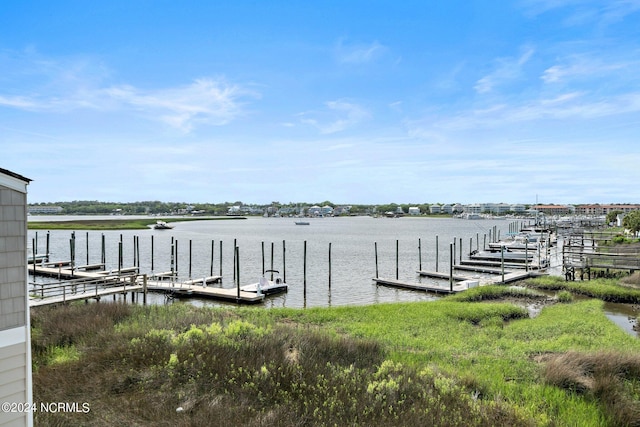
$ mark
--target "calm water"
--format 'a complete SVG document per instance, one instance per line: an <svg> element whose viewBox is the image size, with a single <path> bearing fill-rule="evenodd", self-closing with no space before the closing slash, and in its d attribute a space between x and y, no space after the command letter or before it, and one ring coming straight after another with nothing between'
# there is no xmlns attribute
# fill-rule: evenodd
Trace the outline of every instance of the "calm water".
<svg viewBox="0 0 640 427"><path fill-rule="evenodd" d="M180 280L195 279L211 275L213 241L213 274L217 276L222 268L223 287L233 287L233 247L235 239L240 255L240 281L242 285L254 282L261 276L263 267L262 247L264 242L265 268L270 269L273 243L274 269L285 275L290 292L265 299L264 306L300 307L358 305L388 302L430 300L434 297L425 293L376 286L372 281L376 274L375 247L377 243L379 277L396 277L396 240L398 244L398 278L408 281L435 281L416 275L422 261L422 269L447 271L450 257L449 244L456 238L456 256L459 256L461 237L463 256L483 243L496 228L502 237L507 232L510 220L469 220L442 218L393 218L348 217L309 219L310 225L296 225L293 218L272 218L250 217L245 220L201 221L176 223L173 230L91 231L76 230L76 265L100 263L101 254L101 234L105 235L107 269L118 269L118 244L122 235L123 249L123 267L134 266L134 237L139 239L140 268L142 273L163 272L171 270L171 238L178 242L178 272ZM51 260L70 260L70 231L51 230L50 235ZM39 230L37 244L39 253L45 253L47 231ZM304 241L307 245L306 268L306 300L304 296ZM206 306L220 304L212 301L195 302ZM29 231L29 246L36 235L36 231ZM222 265L220 265L220 242L222 242ZM436 263L436 235L439 245ZM286 248L283 267L283 241ZM34 216L33 220L52 219ZM153 237L153 270L151 251ZM59 220L71 218L54 217ZM420 258L418 247L421 243Z"/></svg>

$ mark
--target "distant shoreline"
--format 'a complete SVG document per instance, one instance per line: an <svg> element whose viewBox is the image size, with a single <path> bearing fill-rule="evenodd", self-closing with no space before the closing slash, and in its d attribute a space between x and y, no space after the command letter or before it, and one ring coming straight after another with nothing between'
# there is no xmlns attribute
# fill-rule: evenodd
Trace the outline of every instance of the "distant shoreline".
<svg viewBox="0 0 640 427"><path fill-rule="evenodd" d="M184 218L163 218L155 217L151 218L121 219L81 219L54 221L28 221L28 229L31 230L123 230L147 229L158 221L163 221L168 223L173 222L201 221L218 220L235 220L246 219L245 217L237 216L227 216L223 217L206 217Z"/></svg>

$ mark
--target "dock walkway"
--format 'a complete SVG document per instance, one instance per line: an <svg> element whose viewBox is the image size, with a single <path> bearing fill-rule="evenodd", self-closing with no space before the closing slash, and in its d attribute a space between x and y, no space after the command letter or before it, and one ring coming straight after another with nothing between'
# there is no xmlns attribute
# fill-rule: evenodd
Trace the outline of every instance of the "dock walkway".
<svg viewBox="0 0 640 427"><path fill-rule="evenodd" d="M147 288L149 291L162 292L174 297L189 296L210 298L234 302L253 303L258 303L264 300L264 294L259 295L255 293L251 292L240 291L236 288L225 288L206 286L195 284L197 281L191 281L191 284L179 283L170 284L165 281L148 281ZM198 281L202 284L202 278Z"/></svg>
<svg viewBox="0 0 640 427"><path fill-rule="evenodd" d="M394 279L378 278L374 278L373 281L378 285L394 287L428 292L441 293L457 293L468 289L468 285L457 283L453 287L442 285L426 284L415 282L407 282Z"/></svg>
<svg viewBox="0 0 640 427"><path fill-rule="evenodd" d="M458 293L474 287L480 286L479 280L475 278L457 275L452 276L456 282L451 285L427 284L416 282L408 282L395 279L377 278L371 279L378 285L394 287L412 290L439 293ZM488 280L484 285L511 283L531 277L536 277L543 274L542 273L531 271L505 271L504 278L501 274L497 277ZM444 279L449 279L449 275L445 273L420 270L417 272L422 276Z"/></svg>
<svg viewBox="0 0 640 427"><path fill-rule="evenodd" d="M160 277L154 276L161 280L150 280L143 275L139 275L137 267L125 268L114 271L87 271L83 269L63 267L64 263L51 263L50 266L37 266L28 270L30 275L37 275L58 278L67 282L58 284L40 285L41 290L32 291L32 296L29 301L30 307L64 303L81 300L94 299L99 300L102 296L119 294L151 291L156 292L162 292L173 297L190 296L203 297L239 303L258 303L264 300L265 295L241 291L236 288L226 288L207 286L214 283L221 282L223 276L213 276L179 282L164 280Z"/></svg>

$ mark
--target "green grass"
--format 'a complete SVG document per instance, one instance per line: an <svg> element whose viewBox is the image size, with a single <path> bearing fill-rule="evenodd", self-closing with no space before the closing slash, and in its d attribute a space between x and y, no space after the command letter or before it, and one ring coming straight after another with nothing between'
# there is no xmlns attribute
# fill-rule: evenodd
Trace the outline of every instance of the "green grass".
<svg viewBox="0 0 640 427"><path fill-rule="evenodd" d="M173 222L201 221L216 220L228 220L247 219L243 217L233 217L197 218L156 218L134 219L114 219L98 220L94 219L61 221L28 221L28 229L33 230L115 230L138 229L146 229L160 220L164 221L168 223Z"/></svg>
<svg viewBox="0 0 640 427"><path fill-rule="evenodd" d="M596 279L589 281L565 281L563 278L555 276L547 276L539 278L525 280L526 286L539 289L555 291L568 291L573 293L603 300L609 302L626 303L635 304L640 303L640 289L629 286L625 286L621 285L620 281L615 279Z"/></svg>
<svg viewBox="0 0 640 427"><path fill-rule="evenodd" d="M264 310L259 308L210 309L183 304L144 307L102 303L32 310L32 348L34 368L34 401L88 401L92 408L88 414L36 414L36 425L212 425L265 425L432 425L465 426L470 425L583 426L636 425L640 420L637 410L639 392L637 375L621 376L614 366L634 366L640 343L606 318L599 300L549 305L535 318L529 318L525 310L499 298L536 298L536 294L512 287L498 287L470 291L467 299L485 302L466 302L461 295L436 301L351 307ZM594 381L591 389L576 390L570 380L587 359L609 380ZM604 364L604 360L628 360L632 361ZM589 357L607 351L607 358ZM580 370L580 378L591 375Z"/></svg>

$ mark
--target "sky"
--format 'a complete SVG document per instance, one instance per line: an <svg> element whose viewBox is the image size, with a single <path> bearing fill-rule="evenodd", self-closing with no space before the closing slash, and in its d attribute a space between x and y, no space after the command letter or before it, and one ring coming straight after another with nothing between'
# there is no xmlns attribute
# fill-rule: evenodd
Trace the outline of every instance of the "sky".
<svg viewBox="0 0 640 427"><path fill-rule="evenodd" d="M429 203L640 203L640 0L508 0L386 1L376 0L268 1L35 0L3 3L0 14L0 167L30 178L29 203L83 200L120 202L149 201L204 203L241 202L248 204L330 201L339 204Z"/></svg>

